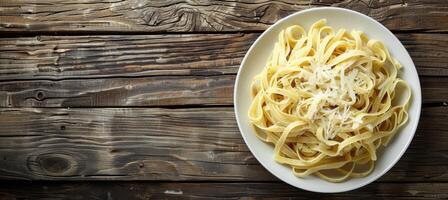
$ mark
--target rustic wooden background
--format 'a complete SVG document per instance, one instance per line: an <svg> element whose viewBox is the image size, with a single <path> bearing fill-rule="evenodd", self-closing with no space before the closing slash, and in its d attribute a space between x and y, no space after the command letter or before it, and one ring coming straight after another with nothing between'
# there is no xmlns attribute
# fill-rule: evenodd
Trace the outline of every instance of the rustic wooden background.
<svg viewBox="0 0 448 200"><path fill-rule="evenodd" d="M362 199L373 197L379 199L441 199L448 197L448 0L360 0L202 1L85 0L75 1L53 0L0 0L0 180L0 199L68 198L73 199L96 198L100 199L199 198L287 198L310 199L321 197L328 199ZM333 6L349 8L366 14L376 19L393 31L406 47L415 62L421 81L423 96L423 109L418 130L411 146L396 166L378 181L355 191L337 194L316 194L291 187L272 176L256 161L243 142L234 119L232 97L234 80L242 57L261 32L279 19L297 11L317 6Z"/></svg>

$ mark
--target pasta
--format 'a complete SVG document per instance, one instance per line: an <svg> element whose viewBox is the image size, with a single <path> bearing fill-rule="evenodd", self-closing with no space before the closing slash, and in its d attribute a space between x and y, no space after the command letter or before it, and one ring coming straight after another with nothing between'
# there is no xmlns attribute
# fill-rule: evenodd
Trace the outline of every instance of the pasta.
<svg viewBox="0 0 448 200"><path fill-rule="evenodd" d="M253 78L251 88L252 101L248 113L251 122L256 129L256 134L259 139L274 145L274 158L278 163L289 165L296 176L305 177L312 174L331 182L341 182L353 177L364 177L373 171L378 149L382 146L386 146L393 137L399 127L406 123L408 116L407 109L411 94L408 84L397 76L400 65L389 53L380 41L370 39L360 31L334 30L325 24L327 20L323 19L314 23L307 32L301 26L293 25L280 32L278 39L263 71Z"/></svg>

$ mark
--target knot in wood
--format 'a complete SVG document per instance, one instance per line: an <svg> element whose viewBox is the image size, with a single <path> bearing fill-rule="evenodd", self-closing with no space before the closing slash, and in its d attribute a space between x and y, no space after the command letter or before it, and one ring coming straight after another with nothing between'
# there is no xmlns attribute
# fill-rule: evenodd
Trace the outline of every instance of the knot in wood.
<svg viewBox="0 0 448 200"><path fill-rule="evenodd" d="M62 173L68 170L71 166L71 161L63 157L61 157L52 155L50 156L46 156L38 157L38 160L40 165L42 169L50 173Z"/></svg>
<svg viewBox="0 0 448 200"><path fill-rule="evenodd" d="M28 160L28 167L32 172L36 174L40 174L52 176L69 176L74 174L78 172L81 165L78 161L79 159L69 153L45 153L39 155L31 156Z"/></svg>

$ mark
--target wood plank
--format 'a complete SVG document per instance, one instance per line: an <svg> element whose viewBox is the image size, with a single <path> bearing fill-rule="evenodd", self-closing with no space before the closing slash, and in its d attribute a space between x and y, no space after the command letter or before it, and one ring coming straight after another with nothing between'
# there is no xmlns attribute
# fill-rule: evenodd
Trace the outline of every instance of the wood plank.
<svg viewBox="0 0 448 200"><path fill-rule="evenodd" d="M307 8L326 6L331 6L352 9L371 16L385 25L392 30L401 30L447 31L448 3L444 1L434 0L394 0L386 1L350 0L346 1L334 0L317 1L313 0L304 0L298 1L294 0L272 1L259 0L253 1L242 0L236 1L181 1L175 0L151 2L140 0L121 1L115 0L102 1L94 0L75 2L69 2L58 0L3 0L0 6L0 31L7 32L36 31L59 32L71 32L94 31L113 32L117 31L130 32L136 31L143 32L184 32L207 31L258 31L263 30L280 19L288 15Z"/></svg>
<svg viewBox="0 0 448 200"><path fill-rule="evenodd" d="M221 181L273 181L277 180L260 165L248 150L238 131L232 107L216 108L169 109L153 108L55 109L48 108L0 109L0 169L0 178L11 180L23 179L44 180L131 180L202 181L208 180ZM448 139L448 128L445 123L448 119L448 107L432 107L423 109L419 128L413 141L406 153L396 166L379 180L381 181L408 182L448 181L448 152L446 146Z"/></svg>
<svg viewBox="0 0 448 200"><path fill-rule="evenodd" d="M448 51L446 47L448 47L448 38L446 34L395 34L405 47L409 53L416 67L419 74L420 75L448 76L448 61L444 57L446 58Z"/></svg>
<svg viewBox="0 0 448 200"><path fill-rule="evenodd" d="M120 78L82 79L55 81L46 80L16 81L0 82L0 107L84 107L149 106L169 106L192 105L233 105L233 88L235 75L222 75L220 76L161 76L138 78ZM443 96L437 94L434 96L437 100ZM429 88L426 92L437 91ZM437 87L436 89L441 88L436 85L432 85ZM448 101L448 94L445 96Z"/></svg>
<svg viewBox="0 0 448 200"><path fill-rule="evenodd" d="M209 75L236 74L242 59L250 46L260 34L186 34L184 35L126 35L78 36L48 36L13 38L1 38L0 43L0 80L49 79L56 80L72 78L121 77L151 76L158 75ZM396 34L410 52L420 75L427 76L448 76L448 47L448 37L443 34Z"/></svg>
<svg viewBox="0 0 448 200"><path fill-rule="evenodd" d="M233 105L233 92L234 82L236 75L221 75L219 76L160 76L137 78L113 78L62 80L60 81L42 80L20 81L10 81L0 82L0 107L107 107L164 106L179 106L226 105ZM434 77L424 76L420 77L421 81L423 100L424 104L448 102L448 77Z"/></svg>
<svg viewBox="0 0 448 200"><path fill-rule="evenodd" d="M202 75L235 74L243 57L250 46L260 34L204 34L196 35L186 34L184 35L127 35L79 36L49 36L14 38L3 38L0 42L0 80L23 79L51 79L109 77L113 76L126 77L162 75Z"/></svg>
<svg viewBox="0 0 448 200"><path fill-rule="evenodd" d="M262 199L270 198L294 199L313 199L317 197L320 199L356 199L360 200L365 199L412 199L417 200L444 199L448 198L448 183L372 183L362 188L350 192L334 194L318 194L295 188L284 183L197 183L193 182L183 183L151 182L79 182L76 183L70 182L61 183L57 182L3 182L0 186L0 198L5 199L116 199L170 199L174 198L189 199Z"/></svg>

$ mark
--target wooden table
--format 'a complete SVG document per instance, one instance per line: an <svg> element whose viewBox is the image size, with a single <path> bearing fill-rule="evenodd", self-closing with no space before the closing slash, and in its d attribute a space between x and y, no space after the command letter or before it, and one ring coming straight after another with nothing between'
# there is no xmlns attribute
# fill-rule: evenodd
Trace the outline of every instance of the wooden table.
<svg viewBox="0 0 448 200"><path fill-rule="evenodd" d="M205 198L290 198L363 199L373 197L379 199L448 199L448 0L358 0L244 1L194 1L92 0L74 1L52 0L0 0L0 179L0 199L29 198L114 199ZM234 117L232 97L235 76L243 56L260 33L279 19L297 11L317 6L333 6L349 8L372 16L393 31L406 47L416 64L422 86L423 106L419 127L412 144L396 166L376 182L355 191L337 194L317 194L294 188L282 182L266 171L251 154L240 136Z"/></svg>

